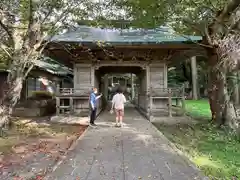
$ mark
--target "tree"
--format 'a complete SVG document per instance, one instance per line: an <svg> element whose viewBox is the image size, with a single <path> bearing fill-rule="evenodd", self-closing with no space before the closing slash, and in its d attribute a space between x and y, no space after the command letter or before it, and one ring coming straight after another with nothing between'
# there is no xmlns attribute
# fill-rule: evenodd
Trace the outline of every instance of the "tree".
<svg viewBox="0 0 240 180"><path fill-rule="evenodd" d="M191 1L189 5L193 4L192 8L187 8L185 5L186 11L184 12L180 5L179 12L182 10L184 17L180 16L184 25L190 29L196 29L203 37L203 42L202 46L204 47L206 51L208 56L209 74L209 90L208 88L209 100L212 114L212 118L218 125L227 124L234 128L232 125L234 119L236 119L233 106L230 100L229 94L227 88L227 81L226 76L230 70L236 68L236 61L238 58L240 46L238 45L239 37L239 32L238 28L239 24L239 6L240 2L236 0L231 0L227 1L201 1L195 2ZM188 13L184 14L186 12Z"/></svg>
<svg viewBox="0 0 240 180"><path fill-rule="evenodd" d="M240 46L238 45L239 37L239 32L238 28L239 22L239 6L240 2L236 0L231 0L227 1L200 1L193 3L195 8L188 13L188 17L186 13L184 19L182 16L182 22L185 22L185 26L196 29L203 37L203 46L207 52L208 58L208 64L210 69L209 80L209 100L212 113L212 117L215 122L219 125L226 123L231 124L233 119L234 119L233 106L230 101L229 94L227 90L227 85L226 76L231 69L236 69L236 61L238 58ZM191 14L193 18L188 18Z"/></svg>
<svg viewBox="0 0 240 180"><path fill-rule="evenodd" d="M209 67L209 87L208 91L213 121L220 125L227 123L226 119L230 120L228 114L231 104L229 96L226 86L226 76L229 71L235 70L238 68L239 46L239 27L240 17L239 15L240 11L239 7L240 1L236 0L177 0L170 1L156 0L143 1L145 0L137 0L135 1L129 0L121 1L116 5L126 10L129 17L133 18L133 23L140 21L142 21L142 27L146 27L164 25L168 25L174 28L174 29L178 34L201 35L203 39L202 43L198 45L202 48L192 50L197 52L200 49L204 49L205 54L207 58L207 62ZM150 14L155 14L152 19L147 16Z"/></svg>
<svg viewBox="0 0 240 180"><path fill-rule="evenodd" d="M34 66L36 61L39 57L44 48L51 39L51 38L55 33L60 32L70 24L70 25L74 26L76 21L87 16L87 10L91 5L90 1L76 0L22 0L18 1L10 0L2 0L0 3L0 38L1 60L4 60L8 66L9 72L7 84L8 84L8 91L1 103L0 114L0 127L6 122L8 121L14 107L19 100L24 80Z"/></svg>

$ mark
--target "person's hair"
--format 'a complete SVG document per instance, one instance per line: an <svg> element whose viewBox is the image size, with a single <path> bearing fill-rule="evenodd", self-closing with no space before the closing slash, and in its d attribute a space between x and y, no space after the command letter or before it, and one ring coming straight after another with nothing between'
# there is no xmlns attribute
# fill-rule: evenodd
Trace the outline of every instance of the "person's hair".
<svg viewBox="0 0 240 180"><path fill-rule="evenodd" d="M116 91L116 93L123 93L123 91L121 87L118 87Z"/></svg>

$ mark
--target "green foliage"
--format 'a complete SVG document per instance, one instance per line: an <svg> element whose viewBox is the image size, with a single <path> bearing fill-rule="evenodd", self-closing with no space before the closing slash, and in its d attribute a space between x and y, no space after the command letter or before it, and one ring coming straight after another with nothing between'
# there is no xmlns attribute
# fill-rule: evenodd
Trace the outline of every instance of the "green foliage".
<svg viewBox="0 0 240 180"><path fill-rule="evenodd" d="M146 1L142 0L126 0L124 1L117 1L115 5L120 9L126 10L125 11L125 15L128 19L132 19L131 23L131 27L135 27L140 28L138 27L147 28L154 28L161 25L165 24L166 20L167 20L168 16L171 12L170 13L170 8L165 8L169 6L173 3L172 1L154 0L150 0Z"/></svg>
<svg viewBox="0 0 240 180"><path fill-rule="evenodd" d="M116 19L132 20L124 25L134 27L151 28L158 27L162 25L169 25L175 29L179 33L184 34L188 34L199 35L204 34L204 30L205 26L210 24L214 19L217 12L221 10L229 1L221 0L184 0L147 0L123 0L117 1L109 0L104 4L108 4L109 10L113 7L118 10L124 11L124 13L119 17L113 15L108 17L113 17Z"/></svg>
<svg viewBox="0 0 240 180"><path fill-rule="evenodd" d="M240 146L239 142L235 140L235 138L228 135L223 131L212 127L212 125L200 122L202 123L194 125L176 125L168 126L162 125L158 127L168 138L176 144L178 148L184 152L206 175L210 177L210 179L232 179L234 176L240 178L240 155L239 150Z"/></svg>
<svg viewBox="0 0 240 180"><path fill-rule="evenodd" d="M169 87L176 86L180 86L186 81L187 81L189 80L185 78L183 74L182 69L173 67L171 68L169 68L168 73L168 83Z"/></svg>
<svg viewBox="0 0 240 180"><path fill-rule="evenodd" d="M240 178L240 152L239 154L240 145L236 138L225 131L214 127L205 120L211 118L211 114L208 101L206 100L200 100L196 101L190 100L186 102L186 109L187 113L193 117L198 119L197 123L192 125L184 124L169 125L155 124L164 134L168 139L175 143L177 147L185 153L191 160L193 162L208 176L212 179L228 179L230 180L234 177Z"/></svg>
<svg viewBox="0 0 240 180"><path fill-rule="evenodd" d="M194 118L198 119L202 119L202 118L206 119L211 120L211 114L209 102L208 100L187 100L185 101L186 103L186 110L187 114Z"/></svg>
<svg viewBox="0 0 240 180"><path fill-rule="evenodd" d="M192 80L191 63L189 59L188 59L184 61L178 60L180 61L176 62L169 66L168 71L168 83L170 87L177 86L181 86L183 83L188 82L189 86L192 87ZM197 67L198 75L197 80L198 78L198 87L202 89L206 89L208 84L208 79L207 75L208 73L208 69L206 64L205 59L201 58L202 57L197 57L198 66Z"/></svg>
<svg viewBox="0 0 240 180"><path fill-rule="evenodd" d="M216 0L212 1L206 0L196 0L198 1L190 0L177 0L175 4L176 5L171 6L171 10L174 12L174 16L170 17L171 24L177 32L181 33L194 34L204 34L204 29L214 18L216 14L216 12L220 10L227 2L228 1L220 0L221 1Z"/></svg>

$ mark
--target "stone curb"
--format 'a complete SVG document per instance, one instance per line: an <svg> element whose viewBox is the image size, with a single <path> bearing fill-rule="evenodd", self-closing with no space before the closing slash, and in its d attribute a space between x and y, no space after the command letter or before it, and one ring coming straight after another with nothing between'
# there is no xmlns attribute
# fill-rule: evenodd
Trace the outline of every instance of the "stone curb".
<svg viewBox="0 0 240 180"><path fill-rule="evenodd" d="M158 131L158 132L160 135L168 144L177 154L178 156L183 157L181 158L185 161L184 162L188 163L186 164L199 172L203 180L208 180L208 177L204 176L200 169L196 166L194 164L187 156L185 153L178 148L177 147L173 142L172 142L159 130L157 128L154 124L150 122L155 130Z"/></svg>
<svg viewBox="0 0 240 180"><path fill-rule="evenodd" d="M47 174L55 171L62 163L66 158L70 151L74 150L78 143L78 141L82 139L87 131L88 131L89 127L89 125L85 130L77 139L72 141L69 146L65 152L62 156L62 158L56 158L54 163L51 168L46 169L43 173L40 173L40 172L32 174L31 177L24 179L27 180L32 180L38 176L40 176L40 177L45 179L46 180L49 178L46 178Z"/></svg>
<svg viewBox="0 0 240 180"><path fill-rule="evenodd" d="M78 145L78 141L80 141L84 136L87 131L88 131L89 127L89 125L84 132L73 142L72 142L70 146L65 153L64 152L63 158L59 159L55 164L50 172L54 172L62 163L66 158L66 157L70 151L74 150L77 145Z"/></svg>

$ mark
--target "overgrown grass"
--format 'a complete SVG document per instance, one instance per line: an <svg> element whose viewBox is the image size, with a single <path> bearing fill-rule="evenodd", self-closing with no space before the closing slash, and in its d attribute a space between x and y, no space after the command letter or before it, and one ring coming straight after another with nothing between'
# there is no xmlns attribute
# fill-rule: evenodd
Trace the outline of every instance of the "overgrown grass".
<svg viewBox="0 0 240 180"><path fill-rule="evenodd" d="M182 124L169 125L157 124L156 125L164 134L168 139L175 143L177 147L183 151L208 177L213 177L209 179L233 179L233 177L237 177L237 179L240 179L240 142L222 130L217 129L214 127L207 121L198 118L210 119L211 115L209 107L208 102L204 100L196 101L192 101L190 100L186 102L187 115L188 114L198 119L198 123L194 125Z"/></svg>

